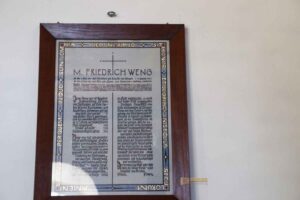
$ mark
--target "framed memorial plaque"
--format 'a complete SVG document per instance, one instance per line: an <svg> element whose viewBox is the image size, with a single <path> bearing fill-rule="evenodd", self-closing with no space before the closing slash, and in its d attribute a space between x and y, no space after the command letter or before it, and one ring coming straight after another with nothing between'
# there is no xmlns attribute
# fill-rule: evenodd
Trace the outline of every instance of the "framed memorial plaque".
<svg viewBox="0 0 300 200"><path fill-rule="evenodd" d="M35 186L34 199L41 200L63 199L68 200L88 199L93 200L131 199L136 200L158 200L167 199L190 200L190 184L181 184L180 179L189 176L187 114L184 29L184 25L161 25L73 24L40 24L40 50L38 116L36 156Z"/></svg>

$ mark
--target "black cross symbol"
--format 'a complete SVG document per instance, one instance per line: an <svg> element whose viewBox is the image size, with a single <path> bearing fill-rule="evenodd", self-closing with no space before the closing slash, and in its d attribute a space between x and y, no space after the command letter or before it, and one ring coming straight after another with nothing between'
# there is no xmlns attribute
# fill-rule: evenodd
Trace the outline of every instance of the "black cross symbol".
<svg viewBox="0 0 300 200"><path fill-rule="evenodd" d="M112 64L112 70L114 70L114 63L119 62L126 62L126 60L115 60L114 57L114 52L112 52L112 59L110 60L100 60L100 62L111 62Z"/></svg>

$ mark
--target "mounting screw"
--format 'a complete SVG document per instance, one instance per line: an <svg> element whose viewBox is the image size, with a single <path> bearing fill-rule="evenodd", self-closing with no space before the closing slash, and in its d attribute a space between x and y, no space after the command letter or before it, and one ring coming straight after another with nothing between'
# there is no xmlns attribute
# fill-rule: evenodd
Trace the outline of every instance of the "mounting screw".
<svg viewBox="0 0 300 200"><path fill-rule="evenodd" d="M110 17L116 17L117 16L116 12L112 11L108 11L110 12L107 12L107 15Z"/></svg>

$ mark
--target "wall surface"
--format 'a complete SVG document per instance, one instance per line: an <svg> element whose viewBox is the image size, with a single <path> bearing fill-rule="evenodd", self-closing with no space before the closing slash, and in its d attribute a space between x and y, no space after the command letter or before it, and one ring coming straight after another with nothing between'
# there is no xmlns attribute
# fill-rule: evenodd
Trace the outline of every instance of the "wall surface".
<svg viewBox="0 0 300 200"><path fill-rule="evenodd" d="M0 200L32 200L34 170L38 75L39 22L86 23L184 23L186 27L190 143L192 176L209 178L209 184L192 184L192 200L300 200L300 40L300 0L137 0L113 0L109 1L93 0L0 0L0 89L1 93L0 108L0 155L1 159L0 172ZM108 18L105 13L110 10L114 10L120 15L115 18Z"/></svg>

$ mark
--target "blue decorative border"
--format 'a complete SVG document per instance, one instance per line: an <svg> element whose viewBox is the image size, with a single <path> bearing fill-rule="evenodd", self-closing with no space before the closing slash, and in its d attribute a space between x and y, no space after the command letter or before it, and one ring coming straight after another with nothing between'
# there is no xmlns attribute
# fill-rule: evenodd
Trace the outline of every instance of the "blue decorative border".
<svg viewBox="0 0 300 200"><path fill-rule="evenodd" d="M167 42L88 42L81 42L73 41L67 42L63 41L58 43L58 50L57 83L56 87L57 95L56 103L57 107L56 114L56 127L55 150L55 155L54 159L56 164L53 172L61 178L63 145L63 133L64 99L64 89L65 67L65 49L68 48L160 48L161 66L161 98L162 120L162 133L163 175L163 184L102 184L78 186L74 185L62 185L59 183L55 183L53 190L56 192L69 192L69 187L73 187L72 192L94 192L96 186L97 192L123 192L132 191L136 192L143 191L141 192L150 191L170 191L170 183L169 146L168 123L168 83L167 50Z"/></svg>

